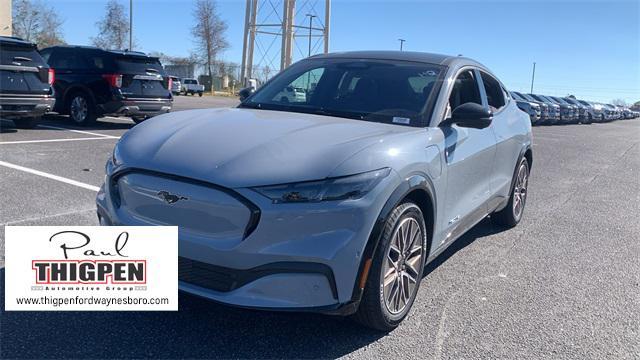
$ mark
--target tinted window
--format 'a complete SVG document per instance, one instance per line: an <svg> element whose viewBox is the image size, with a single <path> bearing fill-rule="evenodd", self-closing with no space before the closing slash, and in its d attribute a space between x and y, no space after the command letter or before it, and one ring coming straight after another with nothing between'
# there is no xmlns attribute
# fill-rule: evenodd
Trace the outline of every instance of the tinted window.
<svg viewBox="0 0 640 360"><path fill-rule="evenodd" d="M118 56L115 60L117 68L121 71L127 72L140 73L144 73L150 70L158 72L163 74L164 71L160 62L158 58L138 56Z"/></svg>
<svg viewBox="0 0 640 360"><path fill-rule="evenodd" d="M183 79L182 83L187 84L197 84L197 81L193 79Z"/></svg>
<svg viewBox="0 0 640 360"><path fill-rule="evenodd" d="M492 109L494 111L498 110L505 105L505 100L504 95L502 91L500 83L493 77L481 71L481 75L483 82L486 94L488 104Z"/></svg>
<svg viewBox="0 0 640 360"><path fill-rule="evenodd" d="M458 75L455 81L449 100L449 105L452 110L461 105L469 102L482 105L478 84L475 78L473 71L467 70Z"/></svg>
<svg viewBox="0 0 640 360"><path fill-rule="evenodd" d="M35 47L6 44L5 42L0 45L0 63L3 65L18 65L35 67L39 66L43 66L46 64L44 60L38 52Z"/></svg>
<svg viewBox="0 0 640 360"><path fill-rule="evenodd" d="M50 66L55 69L85 69L88 67L80 53L71 49L60 49L52 51L48 61Z"/></svg>
<svg viewBox="0 0 640 360"><path fill-rule="evenodd" d="M398 123L415 126L422 126L421 117L428 99L442 70L442 66L429 64L398 61L390 61L338 59L312 59L294 65L263 86L245 105L269 109L317 113L381 122Z"/></svg>
<svg viewBox="0 0 640 360"><path fill-rule="evenodd" d="M521 93L520 95L526 100L531 101L540 101L536 99L535 98L528 94Z"/></svg>
<svg viewBox="0 0 640 360"><path fill-rule="evenodd" d="M525 99L517 93L515 92L511 92L511 96L515 99L517 100L524 101Z"/></svg>

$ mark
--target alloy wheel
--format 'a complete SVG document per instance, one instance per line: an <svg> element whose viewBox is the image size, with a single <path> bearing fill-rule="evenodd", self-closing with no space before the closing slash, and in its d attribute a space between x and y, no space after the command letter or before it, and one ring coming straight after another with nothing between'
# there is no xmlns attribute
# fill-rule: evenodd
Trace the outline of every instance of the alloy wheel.
<svg viewBox="0 0 640 360"><path fill-rule="evenodd" d="M73 98L71 104L70 111L72 119L77 123L81 123L85 121L87 117L88 113L88 106L87 102L83 96L77 96Z"/></svg>
<svg viewBox="0 0 640 360"><path fill-rule="evenodd" d="M410 217L404 219L397 227L391 241L384 261L382 281L382 293L387 310L394 315L403 312L407 307L417 288L422 261L423 253L423 233L419 224L416 219Z"/></svg>
<svg viewBox="0 0 640 360"><path fill-rule="evenodd" d="M520 166L516 180L513 195L514 196L513 203L513 214L518 221L521 217L524 209L527 194L528 176L528 171L527 164L523 162Z"/></svg>

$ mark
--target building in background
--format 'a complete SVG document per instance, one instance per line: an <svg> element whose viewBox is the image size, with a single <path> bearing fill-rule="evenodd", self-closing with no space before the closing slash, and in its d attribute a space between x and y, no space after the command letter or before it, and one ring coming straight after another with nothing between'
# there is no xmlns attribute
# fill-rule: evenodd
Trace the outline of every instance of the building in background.
<svg viewBox="0 0 640 360"><path fill-rule="evenodd" d="M12 0L0 0L0 36L12 36Z"/></svg>
<svg viewBox="0 0 640 360"><path fill-rule="evenodd" d="M195 69L195 65L191 64L165 64L164 67L166 72L171 75L181 78L194 78Z"/></svg>

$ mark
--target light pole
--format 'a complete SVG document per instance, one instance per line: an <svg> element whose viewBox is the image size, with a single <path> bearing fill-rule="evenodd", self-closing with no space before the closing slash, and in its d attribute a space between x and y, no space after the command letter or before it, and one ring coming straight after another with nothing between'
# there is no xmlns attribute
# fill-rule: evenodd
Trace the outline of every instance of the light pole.
<svg viewBox="0 0 640 360"><path fill-rule="evenodd" d="M404 39L398 39L399 42L400 40L400 51L403 51L403 45L406 40Z"/></svg>
<svg viewBox="0 0 640 360"><path fill-rule="evenodd" d="M306 14L307 17L309 17L309 32L308 51L308 56L311 56L311 52L312 34L312 24L313 18L317 17L316 16L311 14Z"/></svg>
<svg viewBox="0 0 640 360"><path fill-rule="evenodd" d="M132 17L133 17L132 8L133 0L130 0L129 25L129 51L133 51L132 36L133 29L132 26L132 22L133 24Z"/></svg>
<svg viewBox="0 0 640 360"><path fill-rule="evenodd" d="M534 84L535 74L536 62L533 62L532 78L531 82L531 86L530 93L533 93Z"/></svg>

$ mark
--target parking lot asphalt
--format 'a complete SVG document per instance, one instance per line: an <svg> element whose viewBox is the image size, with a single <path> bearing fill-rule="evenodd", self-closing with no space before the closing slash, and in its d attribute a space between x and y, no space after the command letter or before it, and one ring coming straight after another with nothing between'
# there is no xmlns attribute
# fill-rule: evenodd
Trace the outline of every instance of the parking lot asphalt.
<svg viewBox="0 0 640 360"><path fill-rule="evenodd" d="M347 319L311 314L262 312L227 307L181 293L179 312L4 312L4 269L0 269L1 307L0 318L0 358L132 358L149 357L178 358L366 358L474 359L483 358L616 359L640 357L640 128L640 119L601 124L534 127L534 160L525 217L520 225L510 231L495 227L488 218L458 240L434 262L429 264L411 314L396 331L383 335L358 326ZM35 130L14 130L4 121L0 133L0 225L95 225L94 189L102 182L104 164L117 140L133 123L123 119L103 119L91 128L77 129L61 119L51 119ZM199 107L233 106L234 99L177 97L175 110ZM0 234L0 247L4 248L4 226ZM63 179L45 177L37 171Z"/></svg>

